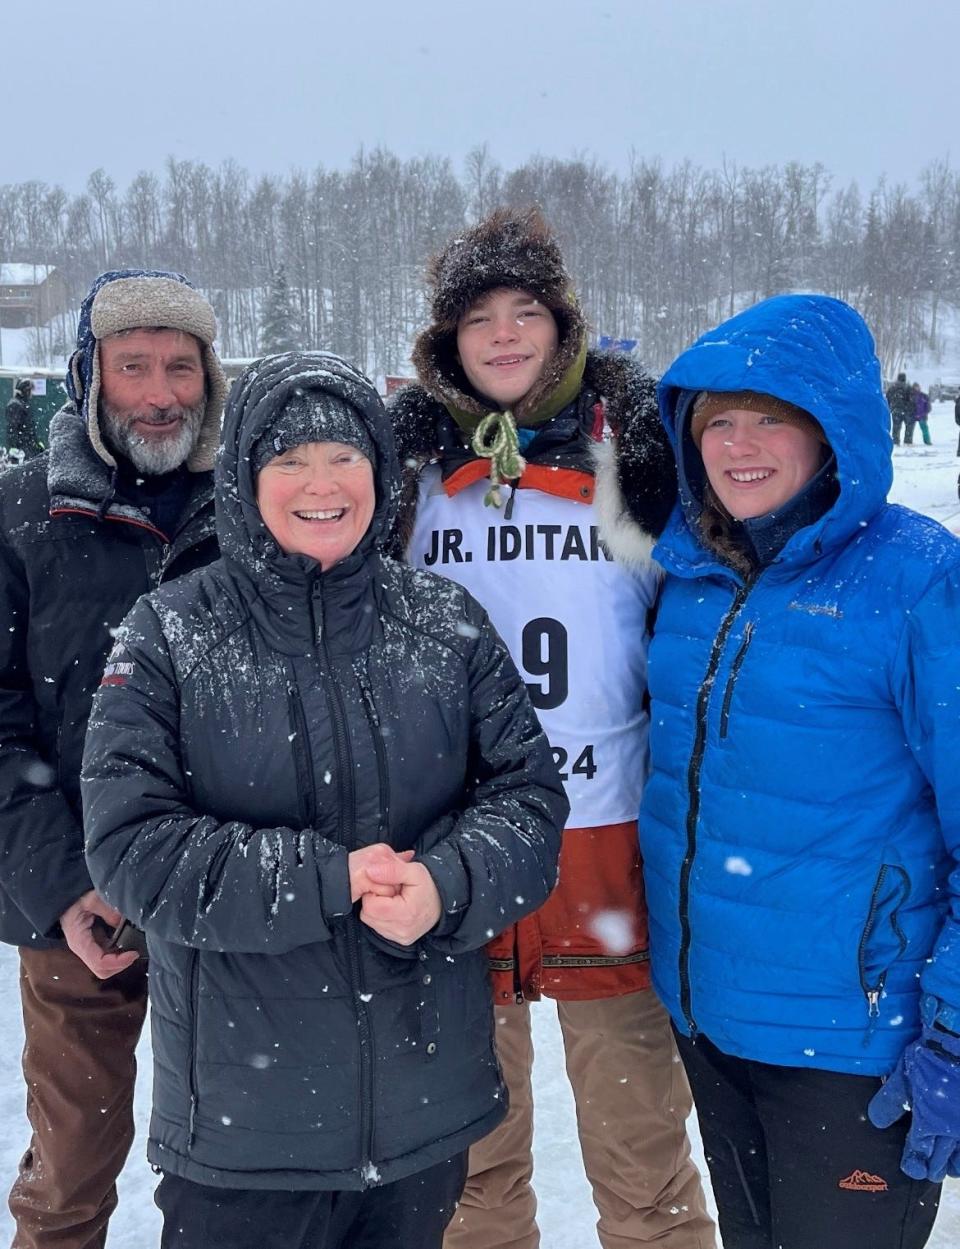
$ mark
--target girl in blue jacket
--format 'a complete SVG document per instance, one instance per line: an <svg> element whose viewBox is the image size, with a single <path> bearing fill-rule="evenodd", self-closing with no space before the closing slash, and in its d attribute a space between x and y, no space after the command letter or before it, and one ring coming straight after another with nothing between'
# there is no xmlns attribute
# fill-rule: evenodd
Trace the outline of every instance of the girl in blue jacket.
<svg viewBox="0 0 960 1249"><path fill-rule="evenodd" d="M670 367L658 388L661 416L677 450L681 500L654 554L668 572L650 658L652 773L640 812L655 984L673 1019L698 1109L726 1249L917 1249L929 1238L944 1175L960 1173L960 544L937 523L885 500L892 480L889 416L871 334L855 310L832 298L805 294L768 299L704 335Z"/></svg>

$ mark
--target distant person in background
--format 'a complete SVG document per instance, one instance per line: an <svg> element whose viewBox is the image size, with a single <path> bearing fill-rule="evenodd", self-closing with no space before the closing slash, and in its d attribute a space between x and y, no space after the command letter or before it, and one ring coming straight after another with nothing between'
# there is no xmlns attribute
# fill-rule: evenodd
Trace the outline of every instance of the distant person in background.
<svg viewBox="0 0 960 1249"><path fill-rule="evenodd" d="M960 394L959 392L955 402L955 422L959 428L960 426ZM960 458L960 430L958 430L958 445L957 454Z"/></svg>
<svg viewBox="0 0 960 1249"><path fill-rule="evenodd" d="M904 433L904 443L908 445L912 443L914 424L914 402L913 391L907 382L905 373L900 371L896 381L886 391L886 397L892 420L892 436L895 445L900 445L902 428L906 426Z"/></svg>
<svg viewBox="0 0 960 1249"><path fill-rule="evenodd" d="M40 455L44 448L37 435L30 401L33 393L33 382L29 379L19 379L16 384L13 398L8 403L5 410L6 430L6 444L12 460L16 462L22 462Z"/></svg>
<svg viewBox="0 0 960 1249"><path fill-rule="evenodd" d="M931 446L931 438L929 430L928 419L931 408L931 402L928 394L923 392L918 382L914 382L912 386L914 401L914 421L920 428L924 445ZM908 442L912 441L911 436L906 436L904 441ZM913 434L911 429L908 434Z"/></svg>

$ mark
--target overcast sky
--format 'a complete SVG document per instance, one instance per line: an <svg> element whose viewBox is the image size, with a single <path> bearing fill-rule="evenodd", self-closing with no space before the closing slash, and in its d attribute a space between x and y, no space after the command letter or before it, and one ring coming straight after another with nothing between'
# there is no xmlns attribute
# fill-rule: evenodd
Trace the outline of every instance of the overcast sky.
<svg viewBox="0 0 960 1249"><path fill-rule="evenodd" d="M703 167L822 161L839 186L855 178L866 189L882 174L912 184L922 166L939 157L960 165L960 3L950 0L631 0L174 0L2 0L0 84L0 184L33 178L79 190L92 170L102 165L121 188L142 168L159 172L167 155L217 164L231 157L254 173L346 167L360 146L384 145L402 157L434 153L449 156L460 173L465 153L482 142L507 169L534 154L563 157L587 153L616 170L626 170L632 153L671 165L687 157Z"/></svg>

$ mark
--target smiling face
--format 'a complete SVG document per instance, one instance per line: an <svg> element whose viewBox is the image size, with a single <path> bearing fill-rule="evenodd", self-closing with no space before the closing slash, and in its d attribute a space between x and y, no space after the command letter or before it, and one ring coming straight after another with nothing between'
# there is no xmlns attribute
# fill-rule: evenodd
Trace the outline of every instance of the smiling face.
<svg viewBox="0 0 960 1249"><path fill-rule="evenodd" d="M758 410L732 409L716 413L708 420L703 431L700 449L708 479L719 501L735 519L743 520L764 515L780 508L803 488L820 469L824 444L809 430Z"/></svg>
<svg viewBox="0 0 960 1249"><path fill-rule="evenodd" d="M306 555L318 561L323 569L327 570L350 554L360 542L369 527L375 508L375 486L371 463L357 448L340 442L303 443L272 458L259 473L257 479L257 502L263 521L285 553Z"/></svg>
<svg viewBox="0 0 960 1249"><path fill-rule="evenodd" d="M99 405L101 430L108 444L146 474L167 473L183 463L196 444L205 411L205 376L199 342L193 335L173 329L137 329L104 338L99 345L100 392Z"/></svg>
<svg viewBox="0 0 960 1249"><path fill-rule="evenodd" d="M558 340L557 324L552 312L528 291L502 288L488 292L473 304L461 318L457 328L457 350L462 368L474 389L503 408L508 408L523 398L538 380L557 350Z"/></svg>

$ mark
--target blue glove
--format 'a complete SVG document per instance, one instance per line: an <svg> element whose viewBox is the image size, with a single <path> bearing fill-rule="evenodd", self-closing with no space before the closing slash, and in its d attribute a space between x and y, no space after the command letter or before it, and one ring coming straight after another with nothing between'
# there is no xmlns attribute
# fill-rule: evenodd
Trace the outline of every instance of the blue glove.
<svg viewBox="0 0 960 1249"><path fill-rule="evenodd" d="M912 1179L940 1182L947 1176L960 1177L960 1036L934 1025L923 1027L920 1038L907 1047L894 1070L869 1103L868 1116L876 1128L887 1128L909 1111L913 1113L901 1161L901 1170Z"/></svg>

